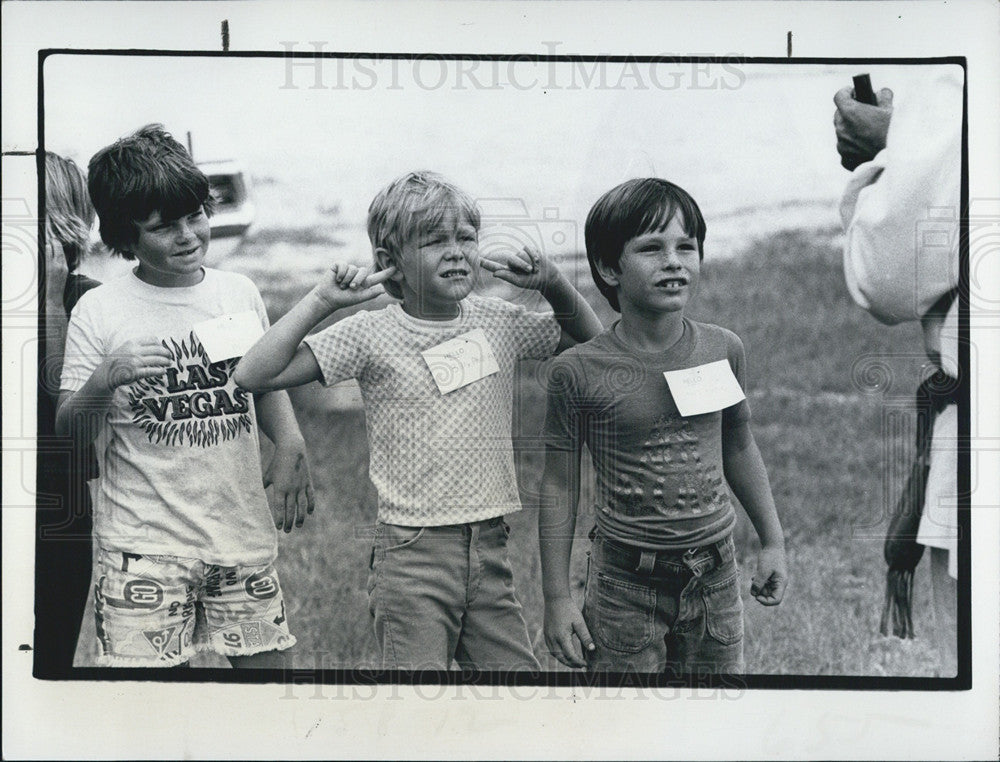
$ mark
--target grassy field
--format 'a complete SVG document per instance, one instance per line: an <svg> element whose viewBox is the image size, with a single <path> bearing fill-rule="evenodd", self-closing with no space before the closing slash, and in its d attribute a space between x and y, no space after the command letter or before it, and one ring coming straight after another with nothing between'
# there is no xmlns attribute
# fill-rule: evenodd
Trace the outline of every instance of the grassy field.
<svg viewBox="0 0 1000 762"><path fill-rule="evenodd" d="M768 469L787 540L791 582L781 607L765 609L748 596L749 576L755 558L756 538L743 513L735 535L745 579L747 671L757 674L934 676L939 668L930 640L932 629L927 565L918 566L914 610L918 639L906 642L878 635L878 622L885 586L885 566L881 555L887 508L900 489L900 479L908 465L910 402L922 368L919 328L914 325L883 327L851 303L843 283L839 240L834 230L785 232L757 242L731 261L704 262L699 293L689 314L731 328L743 338L748 354L748 395L753 412L753 428ZM297 666L333 668L373 665L377 656L364 588L377 502L367 475L368 459L363 412L331 409L315 385L292 395L309 448L318 507L305 528L281 537L278 567L288 604L289 621L299 640ZM537 543L537 510L532 497L540 468L539 453L526 449L517 455L525 510L509 518L516 583L539 660L547 670L564 669L545 652L541 636L542 604ZM526 363L515 423L516 439L524 442L539 433L543 394ZM309 287L305 282L271 282L250 272L261 287L274 319ZM585 490L574 551L574 593L582 598L584 562L592 510ZM585 294L607 324L613 315L587 279Z"/></svg>

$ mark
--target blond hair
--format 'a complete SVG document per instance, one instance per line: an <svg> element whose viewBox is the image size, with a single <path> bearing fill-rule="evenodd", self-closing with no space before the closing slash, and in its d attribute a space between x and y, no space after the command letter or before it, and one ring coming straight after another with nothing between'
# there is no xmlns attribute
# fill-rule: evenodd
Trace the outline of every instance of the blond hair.
<svg viewBox="0 0 1000 762"><path fill-rule="evenodd" d="M427 171L410 172L393 181L376 195L368 209L367 228L373 251L384 249L396 257L400 256L406 243L438 225L448 212L454 212L456 217L465 219L478 231L481 220L480 209L472 197L439 174ZM402 291L399 284L390 280L384 283L386 291L396 298L402 298ZM384 264L375 256L375 271L384 269Z"/></svg>
<svg viewBox="0 0 1000 762"><path fill-rule="evenodd" d="M75 271L88 247L89 239L95 216L95 211L88 194L85 175L75 162L51 152L46 152L45 171L45 233L49 248L54 251L57 242L61 245L69 272Z"/></svg>

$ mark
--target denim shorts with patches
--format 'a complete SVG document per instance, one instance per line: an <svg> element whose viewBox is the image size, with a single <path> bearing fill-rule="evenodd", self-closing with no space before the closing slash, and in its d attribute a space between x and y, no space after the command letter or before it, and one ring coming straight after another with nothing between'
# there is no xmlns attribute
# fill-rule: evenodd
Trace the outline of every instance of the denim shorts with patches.
<svg viewBox="0 0 1000 762"><path fill-rule="evenodd" d="M590 554L583 615L596 647L588 656L589 671L652 673L666 673L678 675L735 674L743 673L743 604L732 536L713 544L684 551L643 551L608 539L597 533Z"/></svg>
<svg viewBox="0 0 1000 762"><path fill-rule="evenodd" d="M96 568L95 611L98 638L101 648L98 663L107 666L170 667L187 662L195 653L208 650L232 657L290 648L296 641L289 631L281 589L274 565L252 566L217 566L195 559L158 555L140 555L100 549Z"/></svg>

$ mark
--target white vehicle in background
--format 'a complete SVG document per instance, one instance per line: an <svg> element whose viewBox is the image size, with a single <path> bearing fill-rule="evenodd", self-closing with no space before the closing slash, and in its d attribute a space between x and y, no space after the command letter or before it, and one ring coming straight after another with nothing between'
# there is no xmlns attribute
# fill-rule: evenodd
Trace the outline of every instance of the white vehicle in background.
<svg viewBox="0 0 1000 762"><path fill-rule="evenodd" d="M211 187L211 194L215 202L214 213L210 219L211 233L211 241L208 258L209 264L218 262L228 257L238 246L253 222L255 209L251 196L251 187L249 176L238 162L231 160L209 160L197 162L199 167L209 179Z"/></svg>

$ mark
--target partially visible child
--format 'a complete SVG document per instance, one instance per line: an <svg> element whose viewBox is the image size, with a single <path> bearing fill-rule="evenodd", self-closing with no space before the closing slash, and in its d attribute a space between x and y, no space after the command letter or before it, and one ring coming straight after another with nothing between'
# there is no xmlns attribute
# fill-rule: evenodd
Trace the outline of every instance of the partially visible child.
<svg viewBox="0 0 1000 762"><path fill-rule="evenodd" d="M68 316L82 294L101 283L79 272L87 253L95 212L88 194L86 177L74 161L51 152L46 152L46 219L46 243L53 265L46 268L46 275L53 281L50 295L47 282L47 296L58 302Z"/></svg>
<svg viewBox="0 0 1000 762"><path fill-rule="evenodd" d="M60 590L57 600L47 595L48 604L36 609L35 659L58 671L71 669L91 579L92 567L92 503L86 482L96 475L97 468L92 446L74 447L71 440L62 440L50 450L39 450L38 464L40 483L47 484L65 496L62 511L44 509L44 526L36 542L35 582L37 591ZM95 213L88 194L86 176L73 160L51 152L45 152L45 359L40 378L44 413L39 417L40 434L52 435L68 317L79 296L99 283L79 273L80 265L87 254Z"/></svg>
<svg viewBox="0 0 1000 762"><path fill-rule="evenodd" d="M699 207L687 192L661 178L630 180L603 195L590 211L584 232L594 283L622 318L602 335L563 354L551 367L545 432L546 450L539 523L545 609L545 635L548 648L564 664L598 671L696 673L740 673L743 669L743 608L732 534L736 516L729 488L744 506L763 544L750 592L765 606L780 603L787 579L783 536L763 463L749 426L750 411L743 394L745 363L742 341L729 330L685 318L684 310L697 287L706 228ZM591 453L597 480L596 519L582 616L569 595L569 563L579 498L581 450L585 443Z"/></svg>
<svg viewBox="0 0 1000 762"><path fill-rule="evenodd" d="M253 397L231 378L245 333L267 329L267 317L257 288L245 277L202 267L209 244L210 184L182 146L158 125L150 125L98 152L90 162L88 185L104 242L118 255L139 263L131 273L84 293L73 311L67 336L56 429L83 444L97 440L101 474L95 498L95 536L99 549L95 598L101 664L112 666L180 666L200 650L214 649L237 667L288 667L285 651L293 645L274 562L277 551L275 523L289 531L313 508L303 440L284 392ZM267 473L262 477L257 424L276 445ZM269 509L264 483L274 483L275 519Z"/></svg>
<svg viewBox="0 0 1000 762"><path fill-rule="evenodd" d="M369 208L368 226L377 272L341 264L328 271L320 283L245 355L236 371L239 383L251 389L285 388L318 379L327 385L353 377L359 381L365 405L370 453L370 475L378 494L378 512L368 589L383 669L447 669L454 662L482 669L537 669L506 551L508 528L502 516L521 509L516 483L511 435L513 386L517 361L523 358L545 358L557 350L561 332L572 340L587 340L601 329L595 315L556 267L530 248L480 261L478 249L479 212L473 198L438 175L421 171L397 179L378 194ZM530 312L502 300L471 295L480 264L498 278L521 287L538 289L555 310L555 315ZM336 310L376 297L383 288L400 301L380 310L359 312L310 337L308 333Z"/></svg>

